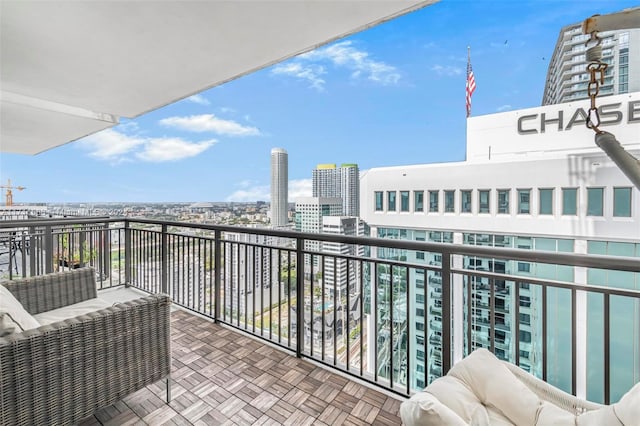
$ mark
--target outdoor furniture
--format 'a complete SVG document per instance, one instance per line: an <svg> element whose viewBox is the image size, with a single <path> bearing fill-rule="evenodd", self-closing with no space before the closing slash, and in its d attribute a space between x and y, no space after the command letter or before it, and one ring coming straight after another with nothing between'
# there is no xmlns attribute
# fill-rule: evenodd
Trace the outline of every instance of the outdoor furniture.
<svg viewBox="0 0 640 426"><path fill-rule="evenodd" d="M171 364L170 339L170 298L165 295L151 295L127 302L112 304L97 297L95 271L90 267L70 271L0 283L0 425L37 424L74 424L131 393L162 379L167 379L167 403L170 399L169 379Z"/></svg>
<svg viewBox="0 0 640 426"><path fill-rule="evenodd" d="M437 379L420 392L401 404L400 412L404 425L541 425L602 426L637 425L640 420L640 384L636 384L618 403L606 406L582 400L566 393L540 380L516 366L499 360L487 349L478 349L454 366L446 376Z"/></svg>

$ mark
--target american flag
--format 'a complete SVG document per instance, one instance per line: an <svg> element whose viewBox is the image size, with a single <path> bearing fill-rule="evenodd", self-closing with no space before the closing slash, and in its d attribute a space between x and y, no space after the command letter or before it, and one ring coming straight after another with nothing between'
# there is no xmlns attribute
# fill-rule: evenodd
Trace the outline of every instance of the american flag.
<svg viewBox="0 0 640 426"><path fill-rule="evenodd" d="M470 60L470 53L468 56L467 72L466 91L466 107L467 117L469 117L471 113L471 99L472 95L476 88L475 78L473 72Z"/></svg>

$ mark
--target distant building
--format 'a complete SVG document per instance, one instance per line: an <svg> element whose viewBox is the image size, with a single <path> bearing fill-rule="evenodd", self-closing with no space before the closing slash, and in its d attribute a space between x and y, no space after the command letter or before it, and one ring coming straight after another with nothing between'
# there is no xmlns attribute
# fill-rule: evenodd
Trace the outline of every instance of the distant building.
<svg viewBox="0 0 640 426"><path fill-rule="evenodd" d="M345 164L338 167L334 164L320 164L312 171L312 188L314 197L334 197L342 199L342 214L345 216L359 216L359 170L357 164Z"/></svg>
<svg viewBox="0 0 640 426"><path fill-rule="evenodd" d="M588 98L587 87L589 80L589 75L586 71L586 49L585 42L589 39L589 35L582 34L581 22L566 26L562 28L549 64L543 98L542 105L549 105L569 102ZM602 48L602 61L608 64L604 84L600 86L598 96L615 95L640 91L640 28L612 31L599 32Z"/></svg>
<svg viewBox="0 0 640 426"><path fill-rule="evenodd" d="M273 148L271 151L271 223L273 227L284 227L288 226L288 219L287 215L288 205L288 155L286 150L282 148Z"/></svg>
<svg viewBox="0 0 640 426"><path fill-rule="evenodd" d="M357 268L357 262L350 261L345 258L332 257L335 256L355 256L362 257L364 254L364 247L351 244L324 241L322 245L322 252L328 254L329 256L325 265L324 278L323 277L325 289L329 289L331 296L333 296L333 291L337 291L339 299L345 295L348 289L347 287L349 282L356 286L359 281L359 276L360 272ZM322 219L322 233L347 236L364 236L364 224L358 217L334 216L324 216Z"/></svg>
<svg viewBox="0 0 640 426"><path fill-rule="evenodd" d="M459 162L372 168L362 180L362 218L370 227L372 236L387 239L515 248L522 250L640 257L640 192L615 164L594 144L593 133L578 119L589 107L588 99L574 102L468 118L466 160ZM541 288L522 284L517 293L512 282L452 274L453 287L459 284L474 289L473 297L461 295L461 303L470 325L470 338L458 341L458 350L469 352L479 347L490 347L499 358L512 362L540 377L546 368L547 381L566 391L572 391L571 350L575 351L578 362L589 369L583 380L587 399L602 402L603 353L597 323L603 319L603 306L594 298L584 299L574 308L590 325L571 348L570 325L563 317L570 309L563 299L544 299ZM416 268L398 280L409 289L409 300L397 299L395 309L410 313L408 327L410 366L416 370L411 385L421 389L442 374L442 338L442 277L440 272ZM640 282L634 274L602 272L597 269L462 256L458 265L464 269L614 288L637 288ZM640 320L640 310L618 301L618 326L611 327L611 348L615 347L616 358L611 364L611 400L616 400L640 378L640 334L636 331ZM624 147L636 157L640 156L640 92L612 96L604 103L618 106L609 110L619 114L621 120L604 123L604 129L614 134ZM427 266L442 264L442 254L402 249L373 248L372 257ZM375 274L379 293L390 289L393 277L387 269ZM550 356L543 365L545 342L555 342ZM383 337L377 348L385 348L393 342ZM391 371L391 366L386 361L378 364L382 371ZM378 308L378 318L384 318L389 308ZM397 363L403 356L395 356L393 369L403 369ZM402 323L395 333L398 337L404 332ZM541 327L543 317L547 322L546 334ZM514 311L519 313L519 323L513 320Z"/></svg>

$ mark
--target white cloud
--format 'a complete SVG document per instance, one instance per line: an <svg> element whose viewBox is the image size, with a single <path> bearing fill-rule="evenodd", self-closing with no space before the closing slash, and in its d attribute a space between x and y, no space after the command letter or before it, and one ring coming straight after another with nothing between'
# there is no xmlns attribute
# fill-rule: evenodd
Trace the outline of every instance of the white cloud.
<svg viewBox="0 0 640 426"><path fill-rule="evenodd" d="M460 67L448 65L445 66L437 64L433 66L432 65L431 70L441 76L451 76L462 75L463 71L464 70Z"/></svg>
<svg viewBox="0 0 640 426"><path fill-rule="evenodd" d="M323 66L312 64L304 65L299 62L291 62L286 64L281 64L272 69L271 73L277 75L288 75L299 79L309 81L309 88L313 88L319 91L323 91L325 82L320 76L326 73Z"/></svg>
<svg viewBox="0 0 640 426"><path fill-rule="evenodd" d="M229 107L220 107L220 111L223 113L234 113L237 111L233 108Z"/></svg>
<svg viewBox="0 0 640 426"><path fill-rule="evenodd" d="M401 76L395 67L382 62L371 59L368 52L355 48L352 41L344 41L314 50L298 56L299 60L314 61L328 60L336 66L346 68L352 70L352 78L364 77L372 81L382 84L395 84L400 80Z"/></svg>
<svg viewBox="0 0 640 426"><path fill-rule="evenodd" d="M512 106L510 104L506 104L501 106L495 109L497 110L495 111L500 112L507 111L512 109Z"/></svg>
<svg viewBox="0 0 640 426"><path fill-rule="evenodd" d="M227 201L248 202L262 200L266 201L270 200L270 185L256 185L254 181L245 180L237 183L236 185L240 187L241 189L235 191L225 199ZM300 197L310 197L312 194L312 179L289 180L288 193L289 202L295 202L296 199Z"/></svg>
<svg viewBox="0 0 640 426"><path fill-rule="evenodd" d="M179 138L155 138L148 139L144 146L144 149L140 152L136 153L136 157L144 161L153 162L177 161L186 158L197 156L217 142L214 140L210 140L198 142L191 142L183 140Z"/></svg>
<svg viewBox="0 0 640 426"><path fill-rule="evenodd" d="M270 189L269 185L258 185L251 187L244 187L241 189L235 191L230 195L226 199L226 201L247 202L256 201L266 201L270 199Z"/></svg>
<svg viewBox="0 0 640 426"><path fill-rule="evenodd" d="M239 136L250 136L259 135L260 131L257 128L249 126L244 126L237 122L232 120L221 119L212 114L202 114L183 117L175 116L162 119L158 122L162 125L166 126L194 132L211 132L222 135Z"/></svg>
<svg viewBox="0 0 640 426"><path fill-rule="evenodd" d="M210 101L203 96L198 94L186 98L186 100L200 105L206 106L210 106Z"/></svg>
<svg viewBox="0 0 640 426"><path fill-rule="evenodd" d="M216 140L210 140L198 142L192 142L177 138L148 138L137 135L130 135L111 129L107 129L78 141L78 145L89 151L89 156L115 164L131 161L135 158L142 161L154 162L175 161L194 156L199 154L214 144Z"/></svg>
<svg viewBox="0 0 640 426"><path fill-rule="evenodd" d="M379 84L386 85L396 84L402 76L394 66L370 58L369 52L355 48L352 41L342 41L300 55L290 62L276 66L271 72L275 75L287 75L308 81L311 87L322 92L326 80L320 77L327 73L326 68L318 63L327 62L337 68L343 68L351 71L351 78L355 79L364 78Z"/></svg>
<svg viewBox="0 0 640 426"><path fill-rule="evenodd" d="M134 136L129 136L112 129L107 129L84 138L78 142L80 146L90 151L89 154L90 156L101 160L115 162L121 162L125 160L125 154L129 153L145 143L145 138Z"/></svg>
<svg viewBox="0 0 640 426"><path fill-rule="evenodd" d="M312 179L300 179L298 180L293 180L289 181L288 190L288 197L290 202L295 202L296 199L302 197L312 197Z"/></svg>

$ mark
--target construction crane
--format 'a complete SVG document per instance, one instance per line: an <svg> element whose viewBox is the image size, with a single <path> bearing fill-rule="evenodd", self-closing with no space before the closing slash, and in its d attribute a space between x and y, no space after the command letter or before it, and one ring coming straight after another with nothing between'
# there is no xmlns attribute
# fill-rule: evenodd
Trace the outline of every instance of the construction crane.
<svg viewBox="0 0 640 426"><path fill-rule="evenodd" d="M20 186L13 186L11 185L11 181L9 178L8 181L7 185L0 185L0 188L6 189L5 198L5 205L8 206L12 206L13 204L13 195L12 190L16 190L21 191L25 189L26 189L26 187Z"/></svg>

